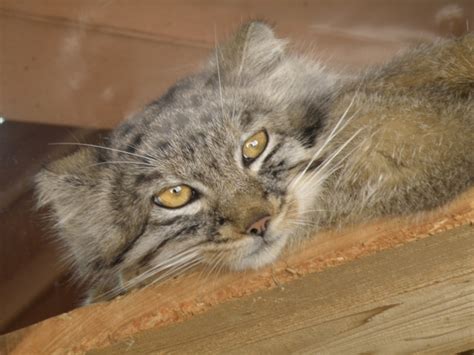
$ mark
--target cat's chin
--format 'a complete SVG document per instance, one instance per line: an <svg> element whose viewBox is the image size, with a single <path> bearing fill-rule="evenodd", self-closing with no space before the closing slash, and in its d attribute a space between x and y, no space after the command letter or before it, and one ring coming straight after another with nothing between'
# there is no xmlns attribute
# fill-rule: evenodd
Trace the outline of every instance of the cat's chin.
<svg viewBox="0 0 474 355"><path fill-rule="evenodd" d="M281 235L264 239L262 238L252 238L252 242L241 250L241 257L232 261L230 267L232 270L239 271L250 269L257 269L268 265L276 260L280 254L286 243L286 237Z"/></svg>

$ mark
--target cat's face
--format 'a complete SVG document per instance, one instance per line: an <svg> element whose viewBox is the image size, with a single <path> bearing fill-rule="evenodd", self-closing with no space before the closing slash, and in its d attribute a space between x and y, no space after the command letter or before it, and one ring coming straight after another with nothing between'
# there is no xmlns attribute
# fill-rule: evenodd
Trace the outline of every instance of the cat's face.
<svg viewBox="0 0 474 355"><path fill-rule="evenodd" d="M196 78L177 85L170 94L148 107L145 115L134 119L117 130L112 138L110 147L143 156L143 158L120 152L102 152L105 161L135 160L137 164L116 164L112 167L126 182L118 181L116 189L125 194L140 194L139 203L149 205L147 229L127 255L127 263L134 264L145 259L155 265L158 259L168 258L182 250L190 248L197 251L200 257L210 260L218 256L228 266L235 269L261 266L275 259L287 240L295 232L301 203L297 197L297 191L291 190L291 183L311 160L312 137L294 127L286 115L264 102L265 98L250 90L222 89L222 98L214 83L204 82L210 78ZM262 219L267 219L262 227L252 231L252 226Z"/></svg>
<svg viewBox="0 0 474 355"><path fill-rule="evenodd" d="M317 148L318 138L325 125L325 95L308 89L302 90L305 80L315 80L297 71L292 59L286 58L283 42L274 37L270 28L260 23L253 23L243 27L231 42L218 49L216 55L202 72L179 82L162 97L116 129L110 137L105 149L87 148L54 164L39 176L40 200L52 203L60 231L82 274L95 274L99 278L117 271L131 271L144 270L149 273L169 268L184 268L199 262L216 263L232 269L256 268L274 261L288 241L302 233L319 187L314 182L314 171L322 161L313 159ZM320 95L322 104L314 105L314 95ZM329 84L321 79L320 89Z"/></svg>

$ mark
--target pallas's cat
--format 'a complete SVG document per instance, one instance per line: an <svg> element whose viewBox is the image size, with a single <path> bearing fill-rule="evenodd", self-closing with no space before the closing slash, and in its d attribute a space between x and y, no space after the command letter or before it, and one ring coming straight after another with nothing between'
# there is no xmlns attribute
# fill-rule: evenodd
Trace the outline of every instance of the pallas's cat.
<svg viewBox="0 0 474 355"><path fill-rule="evenodd" d="M262 267L275 260L284 248L313 234L320 229L386 215L396 215L431 209L446 202L474 182L474 35L420 46L381 66L352 77L341 77L323 69L318 63L288 52L285 40L279 39L267 24L257 21L243 25L232 38L218 46L203 70L178 82L164 95L115 129L102 147L84 146L74 153L47 166L36 178L40 205L50 204L58 233L79 276L90 281L93 300L118 291L120 275L137 275L124 282L125 289L165 271L181 270L200 263L217 263L233 270Z"/></svg>

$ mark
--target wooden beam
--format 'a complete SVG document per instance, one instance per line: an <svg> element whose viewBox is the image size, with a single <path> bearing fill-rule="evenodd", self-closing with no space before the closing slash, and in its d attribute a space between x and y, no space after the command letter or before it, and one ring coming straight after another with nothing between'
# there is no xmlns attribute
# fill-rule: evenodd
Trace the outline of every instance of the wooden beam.
<svg viewBox="0 0 474 355"><path fill-rule="evenodd" d="M317 281L308 278L311 273L324 270L331 266L343 264L358 258L428 237L437 248L421 247L412 252L407 251L404 257L392 253L390 266L379 270L379 264L370 262L374 267L369 275L380 283L386 278L387 284L373 284L369 293L360 293L360 304L371 305L385 297L395 297L395 289L382 297L381 288L392 289L390 285L405 273L412 275L413 280L406 284L405 290L412 297L424 297L410 293L416 289L430 286L459 276L472 267L472 224L474 220L474 188L449 205L433 212L405 218L377 221L371 224L337 232L333 231L319 234L299 251L288 254L272 267L255 272L237 273L228 273L206 277L198 271L162 284L142 289L107 303L91 305L45 321L19 331L0 337L0 349L14 354L42 352L55 353L82 352L124 342L146 330L162 328L171 324L190 319L197 314L206 312L219 304L280 286L287 287L288 282L301 278L306 283L314 284L314 307L319 307L318 293L322 291ZM350 282L350 278L363 277L361 271L348 265L347 278L333 276L324 279L335 303L344 301L337 299L341 289L350 294L357 285ZM420 263L420 268L406 270L406 265ZM299 302L298 298L290 298L281 302ZM460 245L449 244L452 238L459 241ZM433 289L434 294L441 295L443 290ZM263 325L266 319L263 315L259 322ZM335 308L330 308L337 314L342 314ZM446 318L456 315L447 313ZM452 229L456 231L451 234L447 231ZM448 282L446 290L451 289Z"/></svg>
<svg viewBox="0 0 474 355"><path fill-rule="evenodd" d="M456 353L474 348L474 227L465 226L443 233L435 238L429 238L398 248L385 251L324 272L311 274L279 288L250 295L238 301L225 303L204 314L177 325L142 332L129 337L112 346L89 352L97 355L134 353L199 354L209 353L232 354L277 354L300 353L321 354Z"/></svg>

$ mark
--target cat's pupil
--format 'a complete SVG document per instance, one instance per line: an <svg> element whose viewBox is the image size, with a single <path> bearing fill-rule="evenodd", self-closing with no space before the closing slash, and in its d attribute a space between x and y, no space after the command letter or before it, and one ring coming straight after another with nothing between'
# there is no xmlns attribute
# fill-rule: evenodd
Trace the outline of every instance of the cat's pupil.
<svg viewBox="0 0 474 355"><path fill-rule="evenodd" d="M175 187L171 189L171 193L175 194L179 194L181 191L182 190L180 186L176 186L178 187Z"/></svg>

